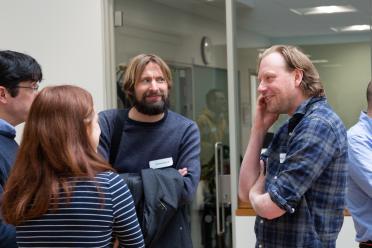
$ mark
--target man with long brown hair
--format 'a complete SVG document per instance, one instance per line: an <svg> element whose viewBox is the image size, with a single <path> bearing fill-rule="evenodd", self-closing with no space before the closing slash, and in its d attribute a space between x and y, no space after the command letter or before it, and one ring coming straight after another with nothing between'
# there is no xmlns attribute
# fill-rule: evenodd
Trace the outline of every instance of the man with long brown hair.
<svg viewBox="0 0 372 248"><path fill-rule="evenodd" d="M259 95L248 146L241 166L239 184L239 198L245 201L250 200L253 208L257 214L255 229L257 241L255 247L335 247L337 236L342 226L346 184L347 143L346 130L342 122L326 101L324 90L315 67L307 56L297 48L292 46L278 45L266 50L259 58L258 65ZM282 125L275 135L267 151L260 155L265 135L270 127L277 119L280 113L289 115L289 120Z"/></svg>
<svg viewBox="0 0 372 248"><path fill-rule="evenodd" d="M18 148L18 145L14 139L16 135L15 126L25 121L31 104L35 96L38 89L38 84L42 79L41 67L35 59L28 55L13 51L0 51L0 148L0 195L2 195L3 189L8 177L11 168L14 162ZM9 225L5 225L0 218L0 247L5 247L10 248L17 247L15 237L15 232L13 227Z"/></svg>
<svg viewBox="0 0 372 248"><path fill-rule="evenodd" d="M143 175L148 172L165 171L169 173L167 177L157 181L152 185L148 185L148 192L144 186L145 196L153 189L164 187L166 192L171 191L177 191L175 197L164 196L156 206L164 209L160 212L164 212L175 207L175 213L169 213L165 219L170 218L166 225L157 223L161 218L154 222L152 228L159 230L156 238L150 241L149 232L143 229L146 243L148 247L169 247L173 248L180 247L184 248L192 247L190 228L188 219L187 204L191 202L197 187L200 175L200 140L199 133L196 123L168 109L169 103L169 95L172 84L171 72L167 64L159 56L148 54L140 54L132 59L128 65L124 79L123 89L132 104L129 109L121 110L108 110L100 113L101 136L100 141L100 151L119 173L137 173ZM174 186L175 181L180 182ZM156 209L146 210L150 212ZM147 179L142 182L148 183ZM158 170L147 170L150 168ZM117 123L121 123L118 128ZM146 218L145 222L150 222Z"/></svg>

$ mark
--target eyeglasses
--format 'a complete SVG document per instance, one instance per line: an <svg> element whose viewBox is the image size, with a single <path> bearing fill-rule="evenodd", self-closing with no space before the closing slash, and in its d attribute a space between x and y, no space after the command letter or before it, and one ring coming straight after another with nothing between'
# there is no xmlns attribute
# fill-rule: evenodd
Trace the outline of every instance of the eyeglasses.
<svg viewBox="0 0 372 248"><path fill-rule="evenodd" d="M39 88L39 85L34 85L36 86L16 86L12 88L24 88L31 89L35 92L37 92Z"/></svg>

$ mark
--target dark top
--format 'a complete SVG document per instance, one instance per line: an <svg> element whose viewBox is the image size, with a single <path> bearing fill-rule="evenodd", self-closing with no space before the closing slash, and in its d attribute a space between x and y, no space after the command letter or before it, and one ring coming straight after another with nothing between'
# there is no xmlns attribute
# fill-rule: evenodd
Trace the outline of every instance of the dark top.
<svg viewBox="0 0 372 248"><path fill-rule="evenodd" d="M128 117L129 109L120 113L124 114L124 127L116 159L113 166L119 173L139 173L143 169L149 168L149 162L164 159L168 162L173 161L173 168L178 169L186 167L188 171L187 175L183 177L184 181L184 187L182 197L184 201L189 202L192 200L198 184L200 175L200 138L197 126L194 122L178 114L171 111L166 111L162 120L152 123L139 122L133 120ZM111 143L115 119L118 110L113 109L99 113L100 121L101 133L99 149L100 153L108 160L110 153Z"/></svg>
<svg viewBox="0 0 372 248"><path fill-rule="evenodd" d="M0 123L0 196L3 192L3 187L8 178L11 168L15 160L16 154L18 149L18 145L14 139L15 137L15 131L4 124L4 121L0 119L3 123ZM0 247L15 248L17 247L16 241L15 230L13 226L5 224L1 218L0 214Z"/></svg>

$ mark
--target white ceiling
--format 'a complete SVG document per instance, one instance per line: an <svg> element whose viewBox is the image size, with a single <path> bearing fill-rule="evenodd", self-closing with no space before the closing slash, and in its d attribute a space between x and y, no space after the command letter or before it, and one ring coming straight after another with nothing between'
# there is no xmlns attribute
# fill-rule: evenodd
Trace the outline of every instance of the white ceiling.
<svg viewBox="0 0 372 248"><path fill-rule="evenodd" d="M237 5L236 17L239 30L243 30L253 32L264 36L271 40L296 39L302 38L303 39L311 37L332 36L334 39L338 37L353 36L354 38L360 36L369 37L369 32L341 34L331 30L330 27L337 27L360 24L370 24L372 16L372 0L237 0ZM211 3L206 0L152 0L152 1L196 15L223 23L225 22L225 0L215 0ZM303 8L319 6L322 5L351 5L357 9L357 12L336 14L324 15L300 16L290 11L290 8Z"/></svg>

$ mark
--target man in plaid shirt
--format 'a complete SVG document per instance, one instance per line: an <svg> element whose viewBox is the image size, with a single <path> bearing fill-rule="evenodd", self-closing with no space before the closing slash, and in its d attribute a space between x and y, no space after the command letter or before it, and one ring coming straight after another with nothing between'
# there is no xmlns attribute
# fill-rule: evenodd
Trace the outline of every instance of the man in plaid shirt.
<svg viewBox="0 0 372 248"><path fill-rule="evenodd" d="M327 103L323 87L320 81L318 72L307 56L295 47L278 45L267 49L259 58L258 78L260 83L258 88L259 96L249 142L241 167L239 186L239 196L242 201L250 201L257 214L255 229L257 241L256 247L335 247L337 237L343 223L343 215L346 179L347 145L347 137L345 127L340 119ZM267 131L277 119L280 114L288 114L290 119L279 128L266 152L261 155L261 150L265 135Z"/></svg>

